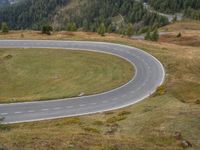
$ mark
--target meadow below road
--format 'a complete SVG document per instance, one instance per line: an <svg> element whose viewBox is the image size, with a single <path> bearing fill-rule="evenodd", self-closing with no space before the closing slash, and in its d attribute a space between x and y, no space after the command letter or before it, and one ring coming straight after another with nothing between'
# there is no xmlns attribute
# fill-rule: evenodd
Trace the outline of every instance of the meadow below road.
<svg viewBox="0 0 200 150"><path fill-rule="evenodd" d="M59 50L51 49L0 49L0 63L1 61L0 70L1 74L0 75L0 102L15 102L22 101L45 100L63 98L73 97L83 95L88 95L108 91L118 87L126 83L133 78L133 72L134 68L129 62L119 57L108 54L102 53L98 53L86 51Z"/></svg>

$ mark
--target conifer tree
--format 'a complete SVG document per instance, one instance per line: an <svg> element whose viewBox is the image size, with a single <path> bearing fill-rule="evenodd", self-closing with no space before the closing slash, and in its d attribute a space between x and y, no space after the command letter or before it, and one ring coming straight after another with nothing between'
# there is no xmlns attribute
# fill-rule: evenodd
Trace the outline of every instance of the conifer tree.
<svg viewBox="0 0 200 150"><path fill-rule="evenodd" d="M8 23L3 22L1 26L1 29L2 33L8 33L9 32L9 28L7 24Z"/></svg>
<svg viewBox="0 0 200 150"><path fill-rule="evenodd" d="M99 35L100 34L102 36L106 35L105 34L105 30L106 30L104 23L101 23L97 31Z"/></svg>

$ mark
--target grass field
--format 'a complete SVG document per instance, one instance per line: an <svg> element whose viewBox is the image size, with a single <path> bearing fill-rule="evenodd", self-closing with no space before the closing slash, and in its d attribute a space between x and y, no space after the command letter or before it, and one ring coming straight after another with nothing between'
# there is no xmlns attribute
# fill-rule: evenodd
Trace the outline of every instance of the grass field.
<svg viewBox="0 0 200 150"><path fill-rule="evenodd" d="M141 48L155 56L162 62L166 70L166 80L164 85L158 89L156 93L149 98L135 105L119 110L94 115L71 118L61 119L31 123L24 123L12 125L1 125L0 132L0 144L3 149L8 150L12 149L15 150L35 149L42 150L66 149L73 150L134 150L180 150L184 149L193 150L200 150L200 62L200 51L199 47L195 47L178 45L165 42L151 42L135 40L112 34L107 35L103 37L90 33L66 33L64 37L62 32L63 39L78 39L103 41L127 44ZM61 39L60 33L56 33L48 38ZM9 33L16 36L21 34L13 33ZM189 143L190 146L185 145L184 142ZM38 33L31 33L32 36ZM30 33L26 33L27 38Z"/></svg>
<svg viewBox="0 0 200 150"><path fill-rule="evenodd" d="M81 94L88 95L107 91L120 86L126 83L133 78L133 67L130 63L126 61L121 58L115 56L102 53L86 52L81 51L63 50L37 49L0 49L0 93L0 103L9 102L27 101L38 100L43 100L60 98L73 97L78 96Z"/></svg>

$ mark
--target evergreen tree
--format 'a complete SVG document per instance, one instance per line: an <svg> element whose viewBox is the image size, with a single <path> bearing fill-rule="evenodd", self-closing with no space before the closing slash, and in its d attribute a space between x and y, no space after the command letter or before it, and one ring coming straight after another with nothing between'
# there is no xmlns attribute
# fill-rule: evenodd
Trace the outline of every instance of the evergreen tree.
<svg viewBox="0 0 200 150"><path fill-rule="evenodd" d="M152 34L151 36L151 40L154 41L158 41L159 39L159 34L157 29L155 29Z"/></svg>
<svg viewBox="0 0 200 150"><path fill-rule="evenodd" d="M127 31L126 33L129 37L133 35L134 31L133 25L131 24L129 24L127 30Z"/></svg>
<svg viewBox="0 0 200 150"><path fill-rule="evenodd" d="M9 32L9 28L7 24L8 23L3 22L1 26L1 29L2 33L8 33Z"/></svg>
<svg viewBox="0 0 200 150"><path fill-rule="evenodd" d="M145 40L151 40L151 35L150 31L148 31L145 36Z"/></svg>
<svg viewBox="0 0 200 150"><path fill-rule="evenodd" d="M67 24L67 31L77 31L77 27L75 23L73 22L71 22Z"/></svg>
<svg viewBox="0 0 200 150"><path fill-rule="evenodd" d="M97 31L99 35L100 34L102 36L104 36L106 31L106 28L104 24L105 23L101 23Z"/></svg>
<svg viewBox="0 0 200 150"><path fill-rule="evenodd" d="M107 32L110 33L114 30L113 29L112 25L109 25L107 28Z"/></svg>

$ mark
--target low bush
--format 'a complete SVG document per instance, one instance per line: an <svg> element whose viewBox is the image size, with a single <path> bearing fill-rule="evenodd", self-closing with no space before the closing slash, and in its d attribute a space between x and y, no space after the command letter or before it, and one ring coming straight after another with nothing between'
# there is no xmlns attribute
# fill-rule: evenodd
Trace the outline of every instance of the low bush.
<svg viewBox="0 0 200 150"><path fill-rule="evenodd" d="M123 116L131 114L131 112L129 111L123 111L119 113L118 112L118 116Z"/></svg>
<svg viewBox="0 0 200 150"><path fill-rule="evenodd" d="M97 125L99 126L105 124L101 121L96 121L92 124Z"/></svg>
<svg viewBox="0 0 200 150"><path fill-rule="evenodd" d="M86 131L94 133L100 133L100 132L98 129L91 127L86 126L82 126L82 128L85 132Z"/></svg>
<svg viewBox="0 0 200 150"><path fill-rule="evenodd" d="M80 118L71 118L67 120L66 123L69 124L80 124L81 122Z"/></svg>
<svg viewBox="0 0 200 150"><path fill-rule="evenodd" d="M125 120L127 117L125 116L114 116L112 117L107 119L106 122L107 123L115 123L119 121Z"/></svg>

